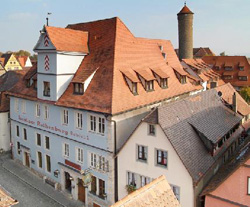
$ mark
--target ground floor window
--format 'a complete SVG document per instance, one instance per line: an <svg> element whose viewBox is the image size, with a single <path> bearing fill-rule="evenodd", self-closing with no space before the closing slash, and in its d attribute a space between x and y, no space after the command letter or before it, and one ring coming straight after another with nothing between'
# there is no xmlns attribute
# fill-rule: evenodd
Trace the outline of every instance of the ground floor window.
<svg viewBox="0 0 250 207"><path fill-rule="evenodd" d="M105 191L105 181L100 179L99 180L99 196L104 199L105 199L105 194L106 196Z"/></svg>

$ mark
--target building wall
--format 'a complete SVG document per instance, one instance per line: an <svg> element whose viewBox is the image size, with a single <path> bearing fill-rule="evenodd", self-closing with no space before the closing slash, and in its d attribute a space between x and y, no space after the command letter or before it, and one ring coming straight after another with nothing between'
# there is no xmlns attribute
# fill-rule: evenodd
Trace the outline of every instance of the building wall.
<svg viewBox="0 0 250 207"><path fill-rule="evenodd" d="M6 151L10 150L10 126L9 122L8 117L9 112L1 112L0 115L0 151L2 148L5 152Z"/></svg>
<svg viewBox="0 0 250 207"><path fill-rule="evenodd" d="M192 179L188 172L182 163L171 144L166 137L161 128L157 124L156 129L156 136L148 135L148 124L143 122L136 130L124 147L118 154L118 168L119 190L119 199L121 199L128 194L125 188L127 184L127 171L131 172L154 179L161 175L165 175L170 185L174 185L180 187L180 204L184 207L194 207L194 200ZM168 164L167 168L160 166L156 166L156 149L161 149L167 151L168 157ZM137 160L137 146L139 145L147 146L148 159L146 163Z"/></svg>
<svg viewBox="0 0 250 207"><path fill-rule="evenodd" d="M10 70L21 70L22 68L21 66L13 54L12 54L5 66L5 68L7 71Z"/></svg>
<svg viewBox="0 0 250 207"><path fill-rule="evenodd" d="M231 203L225 202L227 201L220 200L216 198L210 196L206 196L205 202L205 206L208 207L206 206L217 207L237 207L240 205L236 205Z"/></svg>
<svg viewBox="0 0 250 207"><path fill-rule="evenodd" d="M247 193L247 179L250 175L250 168L246 166L242 166L238 169L232 174L218 187L212 192L210 194L220 198L224 199L247 206L250 204L250 197ZM229 206L228 202L226 202L222 205L218 199L214 199L208 198L208 202L206 197L206 207L211 207L218 206L219 203L221 207L228 206Z"/></svg>

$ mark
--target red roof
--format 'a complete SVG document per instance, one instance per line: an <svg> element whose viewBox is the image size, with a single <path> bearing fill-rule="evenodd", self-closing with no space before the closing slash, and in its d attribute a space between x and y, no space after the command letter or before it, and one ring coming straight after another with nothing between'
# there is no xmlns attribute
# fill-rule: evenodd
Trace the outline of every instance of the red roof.
<svg viewBox="0 0 250 207"><path fill-rule="evenodd" d="M64 28L51 27L47 26L45 29L52 43L58 51L77 52L87 53L89 52L88 47L88 32L84 31L80 31Z"/></svg>
<svg viewBox="0 0 250 207"><path fill-rule="evenodd" d="M178 14L178 15L183 14L195 14L185 5L182 9Z"/></svg>
<svg viewBox="0 0 250 207"><path fill-rule="evenodd" d="M114 18L102 20L86 23L82 23L68 26L66 30L72 30L89 34L88 39L90 53L84 59L80 65L71 83L59 100L54 104L62 106L90 110L104 113L115 114L141 107L189 92L201 89L203 87L192 85L188 80L186 84L181 84L174 73L173 68L177 69L182 73L186 73L183 69L180 63L172 45L169 40L156 40L140 38L136 38L118 17ZM131 92L124 78L126 71L130 71L134 77L133 71L139 71L146 68L152 73L150 69L159 68L169 76L167 89L162 89L158 84L154 83L154 91L147 92L141 83L137 83L138 93L136 96ZM73 95L73 82L84 82L95 70L96 72L87 89L83 95ZM30 88L25 88L20 90L21 85L14 93L30 99L36 99L36 91ZM165 60L158 45L162 45L167 56ZM135 77L129 78L137 80Z"/></svg>

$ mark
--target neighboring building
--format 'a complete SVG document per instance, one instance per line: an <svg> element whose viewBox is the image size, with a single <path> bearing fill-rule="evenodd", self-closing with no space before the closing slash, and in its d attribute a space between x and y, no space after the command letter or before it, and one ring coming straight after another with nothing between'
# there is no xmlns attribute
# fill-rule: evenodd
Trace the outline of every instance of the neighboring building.
<svg viewBox="0 0 250 207"><path fill-rule="evenodd" d="M32 64L30 58L27 56L18 56L17 58L22 68L28 68L32 67Z"/></svg>
<svg viewBox="0 0 250 207"><path fill-rule="evenodd" d="M220 85L224 85L226 83L222 80L221 79L221 75L213 71L211 67L202 60L200 59L183 59L181 63L184 69L188 74L188 77L192 83L193 80L193 84L200 84L202 85L204 90L211 89L209 88L214 88Z"/></svg>
<svg viewBox="0 0 250 207"><path fill-rule="evenodd" d="M237 207L235 206L248 207L250 204L250 143L244 148L225 165L218 172L209 183L202 193L205 201L205 207Z"/></svg>
<svg viewBox="0 0 250 207"><path fill-rule="evenodd" d="M6 93L8 91L13 87L14 87L17 82L22 78L26 71L21 70L23 71L9 71L4 74L0 77L0 150L2 151L6 151L10 150L10 124L9 117L10 105L10 101Z"/></svg>
<svg viewBox="0 0 250 207"><path fill-rule="evenodd" d="M226 83L228 82L232 84L238 92L242 87L246 87L250 86L250 65L246 57L244 56L206 56L202 58L203 61L210 65L215 72L220 74L222 78Z"/></svg>
<svg viewBox="0 0 250 207"><path fill-rule="evenodd" d="M243 131L241 124L243 117L229 108L230 106L225 104L215 89L211 89L193 96L171 103L163 105L154 110L142 120L128 140L121 149L118 154L119 200L127 195L126 186L131 185L138 189L160 175L165 175L182 207L189 207L200 206L199 194L210 179L230 156L241 147L240 143L245 141L239 137ZM237 104L234 101L233 109Z"/></svg>
<svg viewBox="0 0 250 207"><path fill-rule="evenodd" d="M14 158L21 161L25 165L33 169L51 183L56 183L65 191L70 193L74 199L79 199L85 203L87 198L90 205L97 206L107 206L113 204L118 198L117 158L115 158L116 152L128 138L143 117L154 107L166 102L195 94L202 90L202 87L191 84L186 73L181 65L170 41L166 40L154 40L135 37L118 17L93 22L70 25L66 28L44 27L41 32L39 40L34 49L38 54L38 63L26 75L9 93L11 101L11 111L10 116ZM89 189L85 189L82 180L84 174L86 175L89 170L93 174L92 181Z"/></svg>
<svg viewBox="0 0 250 207"><path fill-rule="evenodd" d="M198 48L193 48L193 58L197 59L201 59L202 58L205 56L215 56L215 55L209 47L202 47ZM175 49L175 50L177 54L178 57L179 50L180 49Z"/></svg>
<svg viewBox="0 0 250 207"><path fill-rule="evenodd" d="M10 207L15 205L18 204L18 201L13 199L13 198L8 195L4 190L0 188L0 206L3 207Z"/></svg>
<svg viewBox="0 0 250 207"><path fill-rule="evenodd" d="M192 59L193 57L193 15L194 13L186 6L186 2L185 4L181 11L177 14L178 18L178 24L179 44L179 52L178 50L179 58L180 60L185 59Z"/></svg>
<svg viewBox="0 0 250 207"><path fill-rule="evenodd" d="M1 57L1 62L3 62L3 67L4 65L5 70L9 71L10 70L21 70L22 68L22 67L18 60L13 53L8 53L10 54L3 54Z"/></svg>
<svg viewBox="0 0 250 207"><path fill-rule="evenodd" d="M167 181L165 176L162 175L148 184L147 184L141 188L131 193L110 207L158 207L156 206L161 207L161 206L168 207L180 207L180 205Z"/></svg>
<svg viewBox="0 0 250 207"><path fill-rule="evenodd" d="M5 72L6 74L6 71L1 61L0 62L0 76L4 74Z"/></svg>

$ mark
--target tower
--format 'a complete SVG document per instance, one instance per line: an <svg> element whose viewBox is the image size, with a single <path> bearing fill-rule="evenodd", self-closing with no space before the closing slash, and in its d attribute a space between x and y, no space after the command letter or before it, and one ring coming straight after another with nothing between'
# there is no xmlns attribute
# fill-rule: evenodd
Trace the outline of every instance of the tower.
<svg viewBox="0 0 250 207"><path fill-rule="evenodd" d="M186 2L185 4L181 11L177 14L178 18L178 23L179 43L179 58L180 60L184 59L188 59L193 58L193 15L194 13L186 6Z"/></svg>

